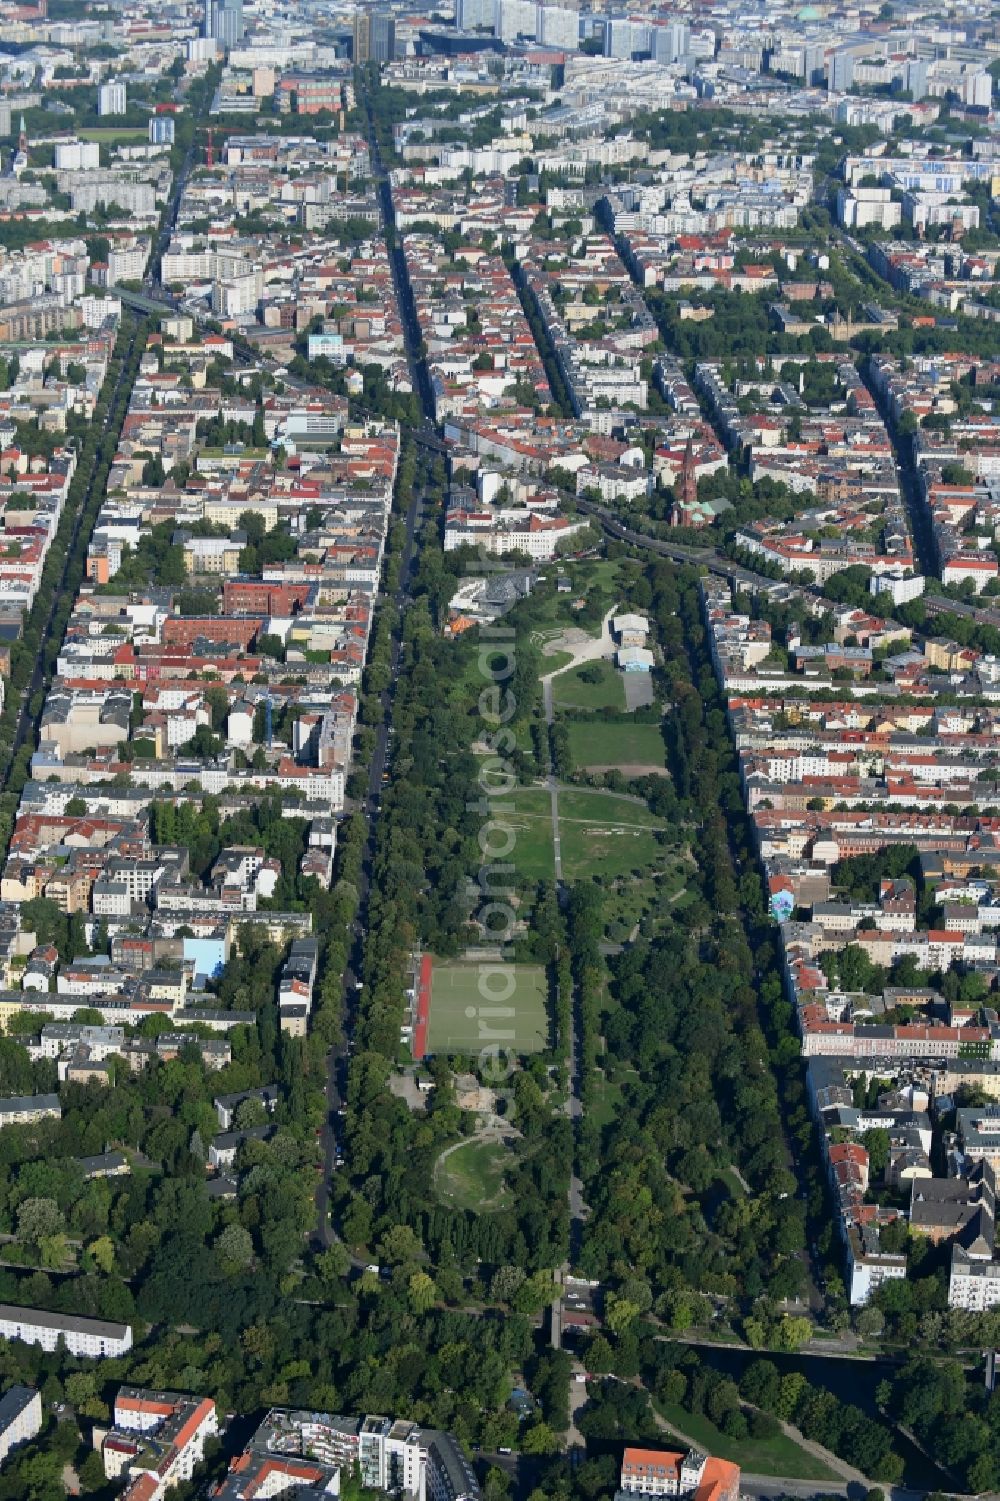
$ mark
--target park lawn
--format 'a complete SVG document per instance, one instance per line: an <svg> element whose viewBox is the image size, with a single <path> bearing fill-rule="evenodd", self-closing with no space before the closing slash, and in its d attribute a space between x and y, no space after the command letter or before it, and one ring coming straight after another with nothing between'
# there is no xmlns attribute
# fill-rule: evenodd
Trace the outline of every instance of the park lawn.
<svg viewBox="0 0 1000 1501"><path fill-rule="evenodd" d="M574 660L572 655L569 651L557 650L545 655L541 658L540 676L545 676L559 672Z"/></svg>
<svg viewBox="0 0 1000 1501"><path fill-rule="evenodd" d="M621 1087L602 1075L596 1075L587 1108L587 1119L601 1130L611 1124L616 1118L621 1097Z"/></svg>
<svg viewBox="0 0 1000 1501"><path fill-rule="evenodd" d="M672 917L676 907L683 905L685 885L691 873L691 867L685 860L674 857L660 869L639 877L632 875L608 883L605 889L604 909L606 933L610 941L625 942L621 931L612 927L617 924L624 924L629 930L648 919L655 923L664 917Z"/></svg>
<svg viewBox="0 0 1000 1501"><path fill-rule="evenodd" d="M560 818L561 851L563 876L570 881L594 878L614 879L651 866L663 855L653 831L620 826L612 828L602 824L580 824L566 823Z"/></svg>
<svg viewBox="0 0 1000 1501"><path fill-rule="evenodd" d="M551 881L554 877L554 857L551 816L551 802L549 792L541 788L529 788L517 787L510 796L496 800L504 806L513 802L513 812L497 815L512 830L514 837L513 849L505 858L514 864L518 876L523 882Z"/></svg>
<svg viewBox="0 0 1000 1501"><path fill-rule="evenodd" d="M729 1167L717 1171L718 1180L722 1182L731 1198L742 1198L746 1196L746 1190L731 1168Z"/></svg>
<svg viewBox="0 0 1000 1501"><path fill-rule="evenodd" d="M595 1071L592 1091L588 1108L588 1119L593 1119L600 1128L604 1128L616 1119L622 1096L623 1086L628 1079L635 1079L639 1077L637 1070L626 1068L617 1068L612 1078L602 1070Z"/></svg>
<svg viewBox="0 0 1000 1501"><path fill-rule="evenodd" d="M598 719L591 722L574 721L567 724L570 754L575 768L599 767L646 766L661 770L665 762L663 738L659 724L633 723L609 723Z"/></svg>
<svg viewBox="0 0 1000 1501"><path fill-rule="evenodd" d="M597 823L618 823L632 827L657 830L666 828L665 820L652 812L640 798L607 790L561 785L559 796L559 808L560 822L564 819Z"/></svg>
<svg viewBox="0 0 1000 1501"><path fill-rule="evenodd" d="M427 1048L432 1053L477 1055L485 1046L522 1054L542 1051L548 1046L549 1020L547 1003L548 989L544 967L533 964L503 964L503 988L494 973L500 966L489 965L488 970L479 964L435 959L432 966ZM507 976L513 979L513 988L507 991Z"/></svg>
<svg viewBox="0 0 1000 1501"><path fill-rule="evenodd" d="M634 574L641 565L630 560L598 560L587 563L587 582L590 587L599 587L610 592L619 587L623 574ZM571 573L571 579L576 577L575 571Z"/></svg>
<svg viewBox="0 0 1000 1501"><path fill-rule="evenodd" d="M665 822L652 813L641 801L605 791L574 788L559 792L559 825L563 875L568 880L602 877L610 880L661 864L664 853L656 837L657 831L666 829Z"/></svg>
<svg viewBox="0 0 1000 1501"><path fill-rule="evenodd" d="M625 696L621 674L606 660L599 658L561 674L553 679L553 700L555 705L590 710L609 708L621 712L625 711ZM595 668L601 672L598 682L589 682L582 680L581 673L593 672Z"/></svg>
<svg viewBox="0 0 1000 1501"><path fill-rule="evenodd" d="M446 1203L460 1209L483 1213L501 1209L506 1196L505 1175L510 1158L509 1149L500 1142L471 1140L443 1154L436 1164L434 1178L439 1197Z"/></svg>
<svg viewBox="0 0 1000 1501"><path fill-rule="evenodd" d="M600 790L560 788L558 803L563 878L570 880L599 876L611 880L662 866L665 852L656 835L668 826L640 801ZM519 879L527 883L554 878L550 795L546 789L520 787L499 802L514 804L511 813L498 811L497 817L512 830L515 844L507 857L514 865Z"/></svg>
<svg viewBox="0 0 1000 1501"><path fill-rule="evenodd" d="M476 652L468 658L462 673L449 688L449 700L457 712L472 716L474 735L480 735L486 741L497 732L497 726L486 719L482 712L492 713L495 702L491 696L497 689ZM514 723L506 726L514 735L518 748L530 755L533 751L530 716L519 716ZM541 705L541 687L535 687L533 691L537 696L537 703ZM484 693L486 697L481 705Z"/></svg>
<svg viewBox="0 0 1000 1501"><path fill-rule="evenodd" d="M746 1473L778 1476L790 1479L825 1481L835 1479L834 1472L821 1461L815 1458L789 1437L779 1433L774 1439L760 1440L749 1437L744 1440L732 1440L702 1414L692 1414L674 1404L656 1403L657 1408L670 1426L691 1438L707 1452L740 1465Z"/></svg>

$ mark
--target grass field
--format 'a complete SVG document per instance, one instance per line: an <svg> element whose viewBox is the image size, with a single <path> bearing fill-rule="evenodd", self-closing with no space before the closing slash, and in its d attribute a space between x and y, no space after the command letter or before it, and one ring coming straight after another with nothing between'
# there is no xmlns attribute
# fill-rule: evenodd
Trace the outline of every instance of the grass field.
<svg viewBox="0 0 1000 1501"><path fill-rule="evenodd" d="M594 876L612 879L662 864L665 853L655 835L667 826L640 801L608 792L573 788L560 790L558 804L563 878L568 880L583 879ZM553 879L554 871L550 794L543 788L518 788L510 795L515 811L505 817L516 837L510 857L522 882Z"/></svg>
<svg viewBox="0 0 1000 1501"><path fill-rule="evenodd" d="M506 1192L504 1181L509 1152L501 1142L471 1140L452 1149L446 1149L436 1164L434 1178L439 1198L454 1207L480 1213L502 1208Z"/></svg>
<svg viewBox="0 0 1000 1501"><path fill-rule="evenodd" d="M834 1473L828 1466L808 1453L792 1439L782 1434L768 1440L756 1440L751 1437L743 1440L731 1440L704 1415L690 1413L677 1405L657 1403L658 1409L671 1427L691 1438L708 1452L720 1458L738 1463L744 1471L754 1474L773 1475L794 1479L823 1481L834 1478Z"/></svg>
<svg viewBox="0 0 1000 1501"><path fill-rule="evenodd" d="M495 1046L521 1054L543 1051L548 1045L547 980L542 966L518 964L503 965L503 974L480 986L483 971L479 964L437 960L433 963L428 1034L428 1052L443 1054L477 1054L485 1047ZM500 981L510 974L514 980L513 990L505 998Z"/></svg>
<svg viewBox="0 0 1000 1501"><path fill-rule="evenodd" d="M597 877L614 878L657 863L663 856L655 833L667 826L642 803L610 793L573 790L559 794L559 827L564 878L571 880Z"/></svg>
<svg viewBox="0 0 1000 1501"><path fill-rule="evenodd" d="M625 697L621 674L608 661L597 659L561 674L553 679L553 702L556 707L560 706L593 710L608 708L621 711L625 710ZM591 673L595 668L600 670L600 680L594 683L584 681L580 673Z"/></svg>
<svg viewBox="0 0 1000 1501"><path fill-rule="evenodd" d="M551 801L548 791L541 788L528 788L518 787L505 802L513 802L514 812L505 818L515 835L514 847L509 858L513 861L519 878L527 883L554 878L554 859L551 817Z"/></svg>
<svg viewBox="0 0 1000 1501"><path fill-rule="evenodd" d="M133 144L148 141L148 132L138 127L92 127L82 129L77 132L80 138L84 140L104 144Z"/></svg>
<svg viewBox="0 0 1000 1501"><path fill-rule="evenodd" d="M664 767L664 741L659 725L638 723L609 723L596 720L592 723L571 722L567 725L570 753L575 767L599 767L646 766L659 769Z"/></svg>

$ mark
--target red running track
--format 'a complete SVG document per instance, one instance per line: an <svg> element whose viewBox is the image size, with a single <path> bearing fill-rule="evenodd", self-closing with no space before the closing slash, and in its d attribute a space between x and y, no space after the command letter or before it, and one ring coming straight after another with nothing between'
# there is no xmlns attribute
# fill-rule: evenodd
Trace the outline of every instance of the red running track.
<svg viewBox="0 0 1000 1501"><path fill-rule="evenodd" d="M414 1060L419 1061L426 1057L430 1002L432 966L432 957L425 953L421 958L417 986L416 1007L412 1049Z"/></svg>

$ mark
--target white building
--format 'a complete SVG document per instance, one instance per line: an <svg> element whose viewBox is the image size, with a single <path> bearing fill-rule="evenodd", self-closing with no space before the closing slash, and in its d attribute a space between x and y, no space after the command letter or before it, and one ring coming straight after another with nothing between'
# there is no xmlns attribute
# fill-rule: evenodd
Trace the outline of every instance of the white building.
<svg viewBox="0 0 1000 1501"><path fill-rule="evenodd" d="M870 592L875 596L886 594L890 596L894 604L901 604L912 600L923 594L925 586L925 579L923 575L899 575L887 573L885 574L873 574L869 582Z"/></svg>
<svg viewBox="0 0 1000 1501"><path fill-rule="evenodd" d="M127 94L126 83L119 81L111 81L100 86L98 93L98 116L123 115L127 110Z"/></svg>
<svg viewBox="0 0 1000 1501"><path fill-rule="evenodd" d="M37 1390L21 1385L14 1385L0 1400L0 1466L14 1448L32 1438L40 1431L42 1424L42 1407L40 1394Z"/></svg>
<svg viewBox="0 0 1000 1501"><path fill-rule="evenodd" d="M217 1413L212 1399L122 1387L115 1400L113 1430L105 1436L101 1450L106 1475L110 1480L129 1473L134 1479L125 1493L125 1501L158 1501L172 1487L191 1480L195 1467L203 1460L206 1439L218 1433ZM160 1457L155 1469L148 1467L147 1435L154 1435Z"/></svg>
<svg viewBox="0 0 1000 1501"><path fill-rule="evenodd" d="M906 1278L906 1260L904 1255L882 1251L877 1244L877 1233L866 1227L857 1228L852 1226L848 1232L848 1252L847 1261L849 1300L851 1306L862 1306L868 1303L877 1289L884 1281Z"/></svg>
<svg viewBox="0 0 1000 1501"><path fill-rule="evenodd" d="M263 273L259 269L244 275L234 276L224 281L217 280L213 284L211 298L212 311L223 318L238 317L255 311L263 294Z"/></svg>
<svg viewBox="0 0 1000 1501"><path fill-rule="evenodd" d="M125 1354L133 1345L133 1332L130 1325L30 1308L0 1304L0 1337L40 1346L47 1352L55 1352L61 1337L69 1353L77 1357L92 1358L116 1357Z"/></svg>
<svg viewBox="0 0 1000 1501"><path fill-rule="evenodd" d="M458 30L493 30L495 24L496 0L457 0L456 9L456 25Z"/></svg>
<svg viewBox="0 0 1000 1501"><path fill-rule="evenodd" d="M1000 1262L972 1255L963 1247L956 1245L952 1251L948 1296L948 1307L978 1312L986 1311L1000 1304Z"/></svg>
<svg viewBox="0 0 1000 1501"><path fill-rule="evenodd" d="M537 7L534 0L496 0L496 7L494 28L497 36L506 41L516 40L518 36L534 37L537 20Z"/></svg>
<svg viewBox="0 0 1000 1501"><path fill-rule="evenodd" d="M580 18L578 11L552 6L539 5L536 23L536 32L538 40L542 45L555 47L570 51L576 51L579 44Z"/></svg>
<svg viewBox="0 0 1000 1501"><path fill-rule="evenodd" d="M951 555L944 564L941 575L944 584L961 584L967 579L972 579L975 594L981 593L989 582L1000 574L1000 566L996 557L993 553L985 554L966 553Z"/></svg>
<svg viewBox="0 0 1000 1501"><path fill-rule="evenodd" d="M141 281L144 274L149 247L148 241L141 240L130 246L121 248L114 246L110 248L108 256L108 269L107 282L110 287L129 280Z"/></svg>
<svg viewBox="0 0 1000 1501"><path fill-rule="evenodd" d="M887 231L902 222L902 204L892 198L892 190L885 187L857 187L839 189L837 196L837 218L842 226L849 229L858 229L874 226Z"/></svg>
<svg viewBox="0 0 1000 1501"><path fill-rule="evenodd" d="M69 170L100 169L100 150L98 142L86 142L78 140L56 143L54 150L54 166L57 171Z"/></svg>

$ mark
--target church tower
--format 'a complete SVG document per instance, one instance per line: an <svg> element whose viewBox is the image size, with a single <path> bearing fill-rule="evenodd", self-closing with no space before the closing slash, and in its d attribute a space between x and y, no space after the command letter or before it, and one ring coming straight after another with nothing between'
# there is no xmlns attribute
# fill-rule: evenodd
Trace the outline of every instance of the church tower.
<svg viewBox="0 0 1000 1501"><path fill-rule="evenodd" d="M689 436L686 447L681 472L679 490L679 500L684 507L693 506L697 500L697 480L692 438Z"/></svg>

